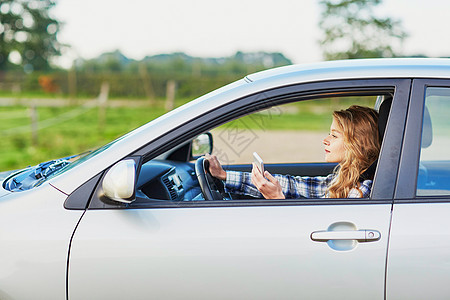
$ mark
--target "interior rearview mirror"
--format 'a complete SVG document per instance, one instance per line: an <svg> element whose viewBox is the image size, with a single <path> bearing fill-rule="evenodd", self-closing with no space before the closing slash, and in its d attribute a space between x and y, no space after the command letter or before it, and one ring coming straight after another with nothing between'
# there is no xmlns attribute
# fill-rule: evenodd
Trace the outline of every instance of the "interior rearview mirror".
<svg viewBox="0 0 450 300"><path fill-rule="evenodd" d="M116 201L124 203L132 203L135 199L135 187L136 165L135 161L131 159L127 159L117 163L111 168L107 172L103 180L102 185L103 191L105 196L110 199Z"/></svg>

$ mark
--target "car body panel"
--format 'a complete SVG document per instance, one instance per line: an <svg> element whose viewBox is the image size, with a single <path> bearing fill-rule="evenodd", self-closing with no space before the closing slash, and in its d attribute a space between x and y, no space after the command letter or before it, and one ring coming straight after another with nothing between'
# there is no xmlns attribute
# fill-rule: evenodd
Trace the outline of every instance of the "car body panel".
<svg viewBox="0 0 450 300"><path fill-rule="evenodd" d="M70 238L83 212L65 210L62 205L67 196L48 184L25 192L12 193L7 197L2 197L0 201L0 235L1 239L0 256L0 299L64 299L66 295L66 271Z"/></svg>
<svg viewBox="0 0 450 300"><path fill-rule="evenodd" d="M11 192L6 190L2 188L0 188L0 197L1 197L11 194Z"/></svg>
<svg viewBox="0 0 450 300"><path fill-rule="evenodd" d="M391 208L390 204L374 205L342 205L332 206L322 205L254 207L147 209L111 210L88 210L80 223L72 243L69 273L69 299L123 299L133 295L133 299L183 299L187 298L204 299L290 299L295 298L320 299L327 298L331 293L335 298L356 299L381 299L384 294L384 273ZM310 237L312 231L325 230L332 224L341 221L351 222L361 229L375 229L381 233L381 240L373 242L361 243L349 251L335 251L324 242L313 242ZM85 276L88 269L90 276Z"/></svg>
<svg viewBox="0 0 450 300"><path fill-rule="evenodd" d="M10 170L12 171L8 171L0 172L0 182L2 182L10 176L18 172L18 170ZM0 197L2 197L11 194L11 192L3 188L3 185L1 185L0 188Z"/></svg>
<svg viewBox="0 0 450 300"><path fill-rule="evenodd" d="M450 287L449 283L450 277L450 217L450 203L404 203L395 205L394 208L388 258L386 287L387 291L387 299L446 299L450 294Z"/></svg>

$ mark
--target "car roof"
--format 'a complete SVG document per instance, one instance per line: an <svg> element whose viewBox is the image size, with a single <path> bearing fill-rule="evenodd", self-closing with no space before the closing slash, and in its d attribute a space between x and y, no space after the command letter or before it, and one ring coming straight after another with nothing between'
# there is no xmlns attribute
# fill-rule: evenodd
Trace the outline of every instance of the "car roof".
<svg viewBox="0 0 450 300"><path fill-rule="evenodd" d="M278 78L286 83L303 82L322 80L349 79L356 78L441 78L450 78L450 59L444 58L388 58L386 59L358 59L350 60L330 61L307 64L293 65L263 71L249 75L245 78L247 82L274 81Z"/></svg>

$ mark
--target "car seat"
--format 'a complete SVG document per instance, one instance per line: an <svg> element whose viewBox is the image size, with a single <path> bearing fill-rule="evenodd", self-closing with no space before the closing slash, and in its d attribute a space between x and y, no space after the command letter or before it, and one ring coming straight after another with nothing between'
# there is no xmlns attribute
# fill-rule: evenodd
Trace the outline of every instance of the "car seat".
<svg viewBox="0 0 450 300"><path fill-rule="evenodd" d="M377 110L379 115L378 118L378 129L380 144L381 144L383 140L388 119L393 97L389 94L390 95L384 95L378 96L375 105L375 110ZM369 179L373 180L376 169L378 163L378 159L373 162L365 172L361 175L360 179L361 181Z"/></svg>

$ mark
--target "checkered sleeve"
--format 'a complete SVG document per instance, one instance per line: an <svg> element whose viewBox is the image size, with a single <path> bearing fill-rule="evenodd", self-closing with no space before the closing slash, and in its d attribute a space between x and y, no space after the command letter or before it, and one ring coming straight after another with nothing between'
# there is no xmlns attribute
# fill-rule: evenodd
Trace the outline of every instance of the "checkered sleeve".
<svg viewBox="0 0 450 300"><path fill-rule="evenodd" d="M283 193L287 199L306 198L322 198L326 197L326 193L329 183L334 179L334 174L331 174L325 177L319 176L315 177L301 176L292 176L275 174L274 176L279 182L282 188ZM227 176L225 186L227 192L239 194L243 194L258 198L263 198L262 194L257 189L251 182L251 173L231 171L227 171Z"/></svg>
<svg viewBox="0 0 450 300"><path fill-rule="evenodd" d="M327 176L317 176L313 177L305 176L295 176L274 174L274 176L281 185L283 193L287 199L310 198L327 198L327 191L329 186L336 176L335 174L330 174ZM257 198L263 198L262 194L257 189L251 182L251 174L246 172L227 171L227 176L225 184L226 191L231 193L248 195ZM366 180L361 182L358 188L354 188L348 193L348 198L366 198L370 195L372 184L372 180Z"/></svg>
<svg viewBox="0 0 450 300"><path fill-rule="evenodd" d="M370 195L371 190L373 181L371 180L363 180L365 181L361 182L359 187L358 188L354 188L351 190L350 191L348 195L348 198L368 198Z"/></svg>
<svg viewBox="0 0 450 300"><path fill-rule="evenodd" d="M227 174L225 184L225 191L231 193L248 195L257 198L263 198L263 196L251 182L251 174L246 172L226 171Z"/></svg>
<svg viewBox="0 0 450 300"><path fill-rule="evenodd" d="M287 199L308 198L325 198L327 194L327 190L330 183L334 178L335 174L331 174L327 176L317 176L313 177L305 176L273 175L280 183L282 190L284 194Z"/></svg>

